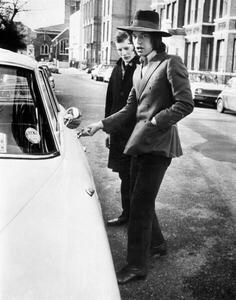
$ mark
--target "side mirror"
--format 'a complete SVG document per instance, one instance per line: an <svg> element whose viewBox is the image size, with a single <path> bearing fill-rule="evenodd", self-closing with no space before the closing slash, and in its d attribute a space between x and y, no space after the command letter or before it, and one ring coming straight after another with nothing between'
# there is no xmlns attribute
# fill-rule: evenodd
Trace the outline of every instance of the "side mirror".
<svg viewBox="0 0 236 300"><path fill-rule="evenodd" d="M63 119L64 121L65 126L66 126L71 129L75 129L76 128L80 125L81 121L82 114L81 113L79 109L75 107L71 107L67 109Z"/></svg>

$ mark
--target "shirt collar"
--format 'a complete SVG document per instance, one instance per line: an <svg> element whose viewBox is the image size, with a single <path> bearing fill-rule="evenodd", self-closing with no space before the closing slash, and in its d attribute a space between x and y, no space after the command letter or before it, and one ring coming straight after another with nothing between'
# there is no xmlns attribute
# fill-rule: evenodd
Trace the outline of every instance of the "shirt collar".
<svg viewBox="0 0 236 300"><path fill-rule="evenodd" d="M149 54L145 56L141 56L140 59L140 61L143 65L144 66L148 64L157 54L157 51L156 50L152 50Z"/></svg>

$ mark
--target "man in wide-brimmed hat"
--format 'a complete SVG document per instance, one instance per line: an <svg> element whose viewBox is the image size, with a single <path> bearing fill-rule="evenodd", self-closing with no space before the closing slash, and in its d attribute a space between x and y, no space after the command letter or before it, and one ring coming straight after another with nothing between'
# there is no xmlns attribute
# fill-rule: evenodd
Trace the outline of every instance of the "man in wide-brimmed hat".
<svg viewBox="0 0 236 300"><path fill-rule="evenodd" d="M99 122L90 125L84 129L84 135L93 135L97 130L102 129L108 133L115 132L125 125L126 121L136 115L136 124L123 152L132 156L131 167L131 201L128 231L127 265L117 272L118 283L123 284L133 280L145 278L147 274L148 258L152 255L164 255L167 251L167 246L155 213L155 200L165 173L173 158L182 155L182 151L176 123L192 112L194 106L188 78L188 73L180 57L172 55L168 55L165 51L165 46L162 42L162 37L169 37L169 33L159 29L159 14L153 11L140 11L135 14L132 25L117 28L132 33L134 43L136 51L140 56L142 64L137 66L133 76L133 87L129 95L126 106L118 112Z"/></svg>

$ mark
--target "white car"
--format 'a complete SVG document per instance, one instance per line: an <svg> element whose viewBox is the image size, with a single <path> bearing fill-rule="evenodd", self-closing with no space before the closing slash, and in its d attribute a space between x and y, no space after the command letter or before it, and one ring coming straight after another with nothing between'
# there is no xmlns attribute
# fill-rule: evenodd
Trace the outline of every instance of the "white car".
<svg viewBox="0 0 236 300"><path fill-rule="evenodd" d="M225 87L219 95L216 101L217 107L217 111L220 113L222 113L226 110L224 109L228 109L236 112L236 77L232 77L227 83Z"/></svg>
<svg viewBox="0 0 236 300"><path fill-rule="evenodd" d="M77 137L76 131L68 128L75 128L80 122L80 114L78 108L70 108L66 111L58 102L43 71L34 60L23 55L0 49L0 227L0 300L93 300L97 299L106 300L121 299L116 278L111 254L100 207L93 179L82 147Z"/></svg>

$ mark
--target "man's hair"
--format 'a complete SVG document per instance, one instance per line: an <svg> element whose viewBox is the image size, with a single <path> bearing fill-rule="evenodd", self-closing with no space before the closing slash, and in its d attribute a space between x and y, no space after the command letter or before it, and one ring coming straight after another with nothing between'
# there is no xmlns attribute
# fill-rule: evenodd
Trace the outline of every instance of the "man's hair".
<svg viewBox="0 0 236 300"><path fill-rule="evenodd" d="M158 52L162 52L166 50L166 46L165 45L162 41L162 37L157 33L153 33L155 32L151 33L150 32L151 41L153 48L153 50L156 50Z"/></svg>
<svg viewBox="0 0 236 300"><path fill-rule="evenodd" d="M134 42L132 42L132 38L131 36L128 32L122 31L118 31L115 38L117 43L122 43L124 41L128 39L131 44Z"/></svg>

